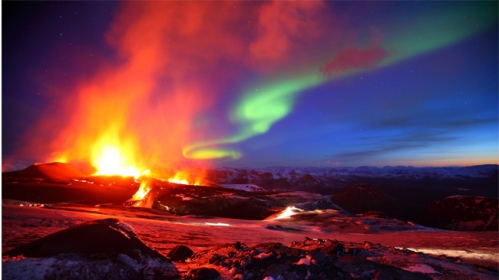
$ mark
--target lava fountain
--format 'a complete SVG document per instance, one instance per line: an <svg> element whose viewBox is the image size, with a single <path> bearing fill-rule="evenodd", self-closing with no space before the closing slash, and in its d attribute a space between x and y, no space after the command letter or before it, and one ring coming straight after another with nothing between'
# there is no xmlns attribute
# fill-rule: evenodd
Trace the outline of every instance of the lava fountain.
<svg viewBox="0 0 499 280"><path fill-rule="evenodd" d="M149 170L141 170L131 164L128 160L126 156L121 153L120 149L114 146L104 146L101 155L97 156L94 161L94 166L98 167L97 168L97 172L93 175L111 175L132 176L136 178L140 176L149 174Z"/></svg>
<svg viewBox="0 0 499 280"><path fill-rule="evenodd" d="M202 179L198 178L194 180L190 179L194 176L185 170L176 171L175 175L166 180L155 177L153 177L149 169L140 168L133 165L133 154L127 154L127 150L123 150L116 146L106 144L102 146L101 153L95 153L92 161L94 166L98 170L92 175L97 176L111 176L116 175L126 177L133 177L140 182L140 186L136 193L125 204L130 206L151 208L154 201L155 195L152 191L155 185L154 180L166 181L170 183L186 185L200 185Z"/></svg>

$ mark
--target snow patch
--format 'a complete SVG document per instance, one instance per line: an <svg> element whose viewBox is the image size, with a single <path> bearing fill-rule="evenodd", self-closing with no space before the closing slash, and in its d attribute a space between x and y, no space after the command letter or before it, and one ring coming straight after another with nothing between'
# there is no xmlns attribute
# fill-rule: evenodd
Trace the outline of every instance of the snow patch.
<svg viewBox="0 0 499 280"><path fill-rule="evenodd" d="M407 271L424 273L427 274L439 274L438 272L433 269L434 268L430 266L425 264L415 264L413 265L405 268L401 268Z"/></svg>
<svg viewBox="0 0 499 280"><path fill-rule="evenodd" d="M310 264L310 259L311 257L307 255L305 258L301 258L298 262L294 263L297 265L305 265L309 266Z"/></svg>
<svg viewBox="0 0 499 280"><path fill-rule="evenodd" d="M226 188L230 189L241 190L249 192L262 192L266 191L265 189L253 184L220 184L220 186Z"/></svg>

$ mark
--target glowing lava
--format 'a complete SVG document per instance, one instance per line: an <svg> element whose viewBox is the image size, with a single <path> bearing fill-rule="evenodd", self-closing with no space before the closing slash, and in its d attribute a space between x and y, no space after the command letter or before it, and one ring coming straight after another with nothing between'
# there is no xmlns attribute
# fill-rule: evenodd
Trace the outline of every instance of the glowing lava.
<svg viewBox="0 0 499 280"><path fill-rule="evenodd" d="M172 179L168 179L168 182L172 183L181 184L189 185L189 183L186 179L182 179L170 178Z"/></svg>
<svg viewBox="0 0 499 280"><path fill-rule="evenodd" d="M172 183L188 185L199 185L199 183L198 181L192 182L188 179L190 178L189 174L185 171L178 171L175 175L174 177L168 179L168 182Z"/></svg>
<svg viewBox="0 0 499 280"><path fill-rule="evenodd" d="M132 196L133 197L126 202L128 203L132 203L128 206L151 208L154 201L154 194L152 193L153 179L145 177L136 193Z"/></svg>
<svg viewBox="0 0 499 280"><path fill-rule="evenodd" d="M132 199L135 200L141 200L145 198L145 197L150 191L151 190L149 186L146 181L142 181L140 186L137 192L133 195Z"/></svg>
<svg viewBox="0 0 499 280"><path fill-rule="evenodd" d="M118 147L105 145L102 148L101 152L94 156L93 165L98 171L93 175L111 175L132 176L136 178L142 175L147 175L149 172L149 170L144 170L142 171L131 163L129 159Z"/></svg>
<svg viewBox="0 0 499 280"><path fill-rule="evenodd" d="M145 175L149 175L149 170L141 170L132 164L134 158L131 147L132 146L128 146L129 149L121 149L117 146L105 144L101 145L96 144L93 150L93 165L98 171L93 175L109 175L132 176L138 178ZM152 206L153 196L147 196L151 190L150 178L144 176L141 180L141 185L137 191L130 200L135 202L132 206L148 207ZM125 153L124 151L128 151L129 153Z"/></svg>

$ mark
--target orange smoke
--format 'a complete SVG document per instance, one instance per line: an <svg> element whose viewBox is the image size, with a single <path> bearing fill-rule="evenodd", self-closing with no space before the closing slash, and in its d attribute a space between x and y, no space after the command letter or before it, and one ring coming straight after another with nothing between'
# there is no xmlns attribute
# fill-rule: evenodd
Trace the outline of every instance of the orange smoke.
<svg viewBox="0 0 499 280"><path fill-rule="evenodd" d="M232 1L228 2L214 2L128 1L120 3L113 22L104 36L105 42L115 50L113 57L88 56L88 59L98 59L94 64L99 66L86 77L82 77L75 85L51 93L58 102L54 104L27 137L26 141L31 148L24 148L30 155L41 157L48 161L84 162L96 168L98 174L109 174L115 172L136 176L158 165L170 165L184 160L182 148L197 140L216 138L228 128L213 125L214 120L207 117L225 93L242 94L234 91L250 70L263 73L289 62L299 48L293 42L309 42L319 37L318 18L322 6L320 2L299 2L281 3ZM280 36L274 30L284 30ZM298 13L302 16L298 20L294 15ZM75 62L81 62L83 58L75 58Z"/></svg>
<svg viewBox="0 0 499 280"><path fill-rule="evenodd" d="M250 44L250 51L253 58L259 63L261 68L263 62L263 70L273 70L289 60L291 54L304 53L307 48L310 48L310 43L322 35L324 28L321 27L325 23L322 15L325 8L324 2L316 1L295 1L291 2L283 1L272 1L264 4L260 10L258 21L258 35L256 40Z"/></svg>
<svg viewBox="0 0 499 280"><path fill-rule="evenodd" d="M206 84L193 66L197 67L202 60L207 60L203 65L212 65L222 55L196 48L201 45L210 46L210 41L215 39L223 22L215 23L214 34L204 34L202 38L196 37L206 31L203 25L205 15L209 12L198 4L165 2L130 2L122 4L120 11L105 37L107 42L116 49L117 63L110 65L106 60L91 81L79 84L76 88L77 100L67 124L52 144L55 158L62 158L79 161L89 160L91 165L98 169L98 174L104 174L115 171L126 174L139 174L157 162L174 163L182 159L181 147L189 142L192 124L195 117L209 108L217 93L217 88ZM204 41L204 44L194 43L191 37ZM180 22L185 19L184 15L188 16L184 24Z"/></svg>

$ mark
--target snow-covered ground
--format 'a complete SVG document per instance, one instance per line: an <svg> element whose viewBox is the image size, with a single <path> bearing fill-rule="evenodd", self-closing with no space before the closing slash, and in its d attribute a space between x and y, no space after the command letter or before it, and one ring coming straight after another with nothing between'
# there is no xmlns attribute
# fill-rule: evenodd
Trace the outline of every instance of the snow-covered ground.
<svg viewBox="0 0 499 280"><path fill-rule="evenodd" d="M370 176L405 176L412 178L458 178L463 176L465 185L474 176L486 178L475 182L484 182L497 173L497 165L452 169L396 167L392 168L318 169L289 169L285 168L254 170L224 169L206 174L209 185L199 186L173 184L149 177L151 189L141 201L153 201L149 208L123 206L142 184L133 178L92 176L82 178L67 164L56 163L32 166L19 172L3 173L2 184L2 279L267 279L462 279L497 279L499 264L499 237L497 231L445 231L426 227L406 220L388 218L390 213L383 213L374 208L350 213L344 210L352 203L366 203L372 200L384 204L392 201L371 186L353 185L331 196L308 192L308 187L322 186L335 176L350 176L355 173ZM467 199L480 206L491 198L454 196L449 198L460 203ZM283 191L258 188L261 183L272 189L279 186L306 187L304 192L299 188ZM485 214L490 214L496 202L484 208ZM331 199L343 195L341 207ZM347 192L354 192L357 196L350 200ZM398 204L406 206L404 200L397 200ZM449 195L459 194L453 190Z"/></svg>
<svg viewBox="0 0 499 280"><path fill-rule="evenodd" d="M265 189L253 184L219 184L219 186L226 188L238 190L241 190L249 192L257 192L266 191Z"/></svg>
<svg viewBox="0 0 499 280"><path fill-rule="evenodd" d="M328 240L336 240L345 244L372 244L368 258L373 261L397 266L405 270L421 272L430 276L434 279L451 279L442 274L461 275L477 279L497 279L497 272L477 268L470 264L478 264L496 269L499 263L498 232L459 232L436 230L396 220L341 215L340 211L331 209L308 211L298 209L288 209L289 216L273 217L263 220L248 220L195 216L178 216L150 209L129 208L116 206L100 207L92 207L80 205L62 204L49 207L38 205L27 206L16 201L4 201L2 207L2 248L3 252L50 234L84 222L108 218L116 218L133 228L139 238L147 245L165 255L176 245L186 245L195 252L199 252L226 244L239 242L249 246L270 242L277 242L287 245L305 238ZM53 263L53 259L38 260L31 258L17 259L4 257L2 278L7 279L31 278L35 275L28 273L20 274L20 269L33 270L36 266L38 270ZM180 272L192 269L188 263L176 264ZM463 260L443 261L440 255L459 258ZM231 279L230 271L218 270L222 272L223 279ZM424 254L438 256L433 258ZM39 275L33 279L41 279Z"/></svg>

